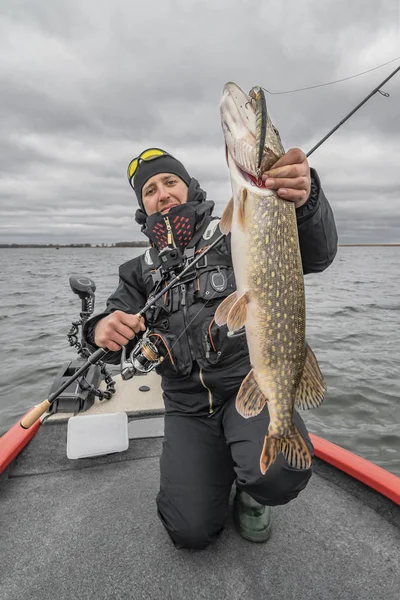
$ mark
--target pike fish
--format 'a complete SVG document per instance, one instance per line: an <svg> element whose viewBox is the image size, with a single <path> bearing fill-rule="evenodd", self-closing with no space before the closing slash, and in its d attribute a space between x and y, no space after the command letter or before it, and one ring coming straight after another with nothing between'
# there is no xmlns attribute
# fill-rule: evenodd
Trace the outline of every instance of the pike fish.
<svg viewBox="0 0 400 600"><path fill-rule="evenodd" d="M224 87L220 108L233 196L221 217L220 228L225 233L231 232L232 257L237 290L223 301L216 311L215 320L218 325L226 324L231 332L245 327L252 368L242 384L236 399L236 409L245 419L258 415L268 402L270 421L260 458L260 470L264 475L281 451L292 468L305 469L311 466L310 451L293 421L294 406L304 409L320 406L326 387L317 361L305 338L305 297L302 264L299 246L294 203L280 199L275 192L264 187L261 177L284 153L278 130L273 125L268 114L263 91L255 86L247 96L235 83L229 82Z"/></svg>

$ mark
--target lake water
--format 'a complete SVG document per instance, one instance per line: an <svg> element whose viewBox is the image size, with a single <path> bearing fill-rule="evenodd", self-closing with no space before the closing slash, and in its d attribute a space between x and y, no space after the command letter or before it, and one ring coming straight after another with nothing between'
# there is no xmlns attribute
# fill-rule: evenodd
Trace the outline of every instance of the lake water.
<svg viewBox="0 0 400 600"><path fill-rule="evenodd" d="M301 413L310 431L358 454L400 476L400 247L341 247L333 264L323 274L306 276L307 312L307 339L317 357L328 387L325 402L320 408ZM68 346L66 335L72 321L79 319L80 299L69 289L69 275L86 274L96 281L96 313L101 311L107 298L118 285L118 265L144 251L132 248L96 248L80 249L53 249L0 249L2 268L0 274L0 325L1 343L0 434L7 430L27 409L45 399L54 377L62 363L75 357L74 350Z"/></svg>

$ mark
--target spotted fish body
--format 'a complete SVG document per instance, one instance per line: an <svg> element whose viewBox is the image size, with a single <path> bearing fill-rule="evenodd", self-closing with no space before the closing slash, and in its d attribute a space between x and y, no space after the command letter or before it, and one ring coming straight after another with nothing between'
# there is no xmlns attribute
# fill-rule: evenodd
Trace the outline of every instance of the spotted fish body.
<svg viewBox="0 0 400 600"><path fill-rule="evenodd" d="M222 231L232 231L232 254L237 290L220 305L216 313L216 323L227 323L230 330L236 330L245 325L252 369L244 381L237 396L236 406L240 414L246 418L258 415L268 401L270 422L260 460L260 468L263 473L271 466L279 452L283 452L290 466L302 469L311 467L311 457L308 447L293 422L294 405L306 408L318 406L322 402L325 386L316 360L305 339L305 293L294 203L282 200L272 191L256 185L247 174L257 177L257 105L235 83L225 85L221 106L221 118L227 146L233 198L225 211L221 221ZM268 169L284 152L279 137L268 116L266 120L266 134L262 160L263 170Z"/></svg>

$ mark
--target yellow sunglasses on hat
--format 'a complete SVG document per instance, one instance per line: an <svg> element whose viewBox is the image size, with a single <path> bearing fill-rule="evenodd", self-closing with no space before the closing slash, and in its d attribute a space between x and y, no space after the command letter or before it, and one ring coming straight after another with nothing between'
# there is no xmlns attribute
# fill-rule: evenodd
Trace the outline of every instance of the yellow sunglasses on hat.
<svg viewBox="0 0 400 600"><path fill-rule="evenodd" d="M129 181L131 181L137 171L141 161L148 161L152 160L161 156L170 156L168 153L158 148L152 148L144 151L137 157L132 160L129 164L127 171Z"/></svg>

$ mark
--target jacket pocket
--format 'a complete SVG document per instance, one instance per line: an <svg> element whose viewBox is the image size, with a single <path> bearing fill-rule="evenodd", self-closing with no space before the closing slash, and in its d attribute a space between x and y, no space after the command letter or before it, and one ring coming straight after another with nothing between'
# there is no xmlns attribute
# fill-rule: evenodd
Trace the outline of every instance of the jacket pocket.
<svg viewBox="0 0 400 600"><path fill-rule="evenodd" d="M191 366L191 360L184 356L179 343L177 343L176 336L161 330L153 329L149 337L153 343L155 343L159 352L163 359L160 365L156 368L156 372L161 375L172 377L189 373Z"/></svg>
<svg viewBox="0 0 400 600"><path fill-rule="evenodd" d="M202 326L202 345L203 357L208 365L213 365L223 361L239 357L248 352L246 338L244 329L239 335L229 336L229 331L226 325L220 327L216 325L214 318L210 321L206 321Z"/></svg>
<svg viewBox="0 0 400 600"><path fill-rule="evenodd" d="M200 274L196 281L196 288L195 295L196 299L201 299L208 302L215 300L215 302L231 294L236 288L236 284L233 269L225 267L216 267L215 269L204 272Z"/></svg>

